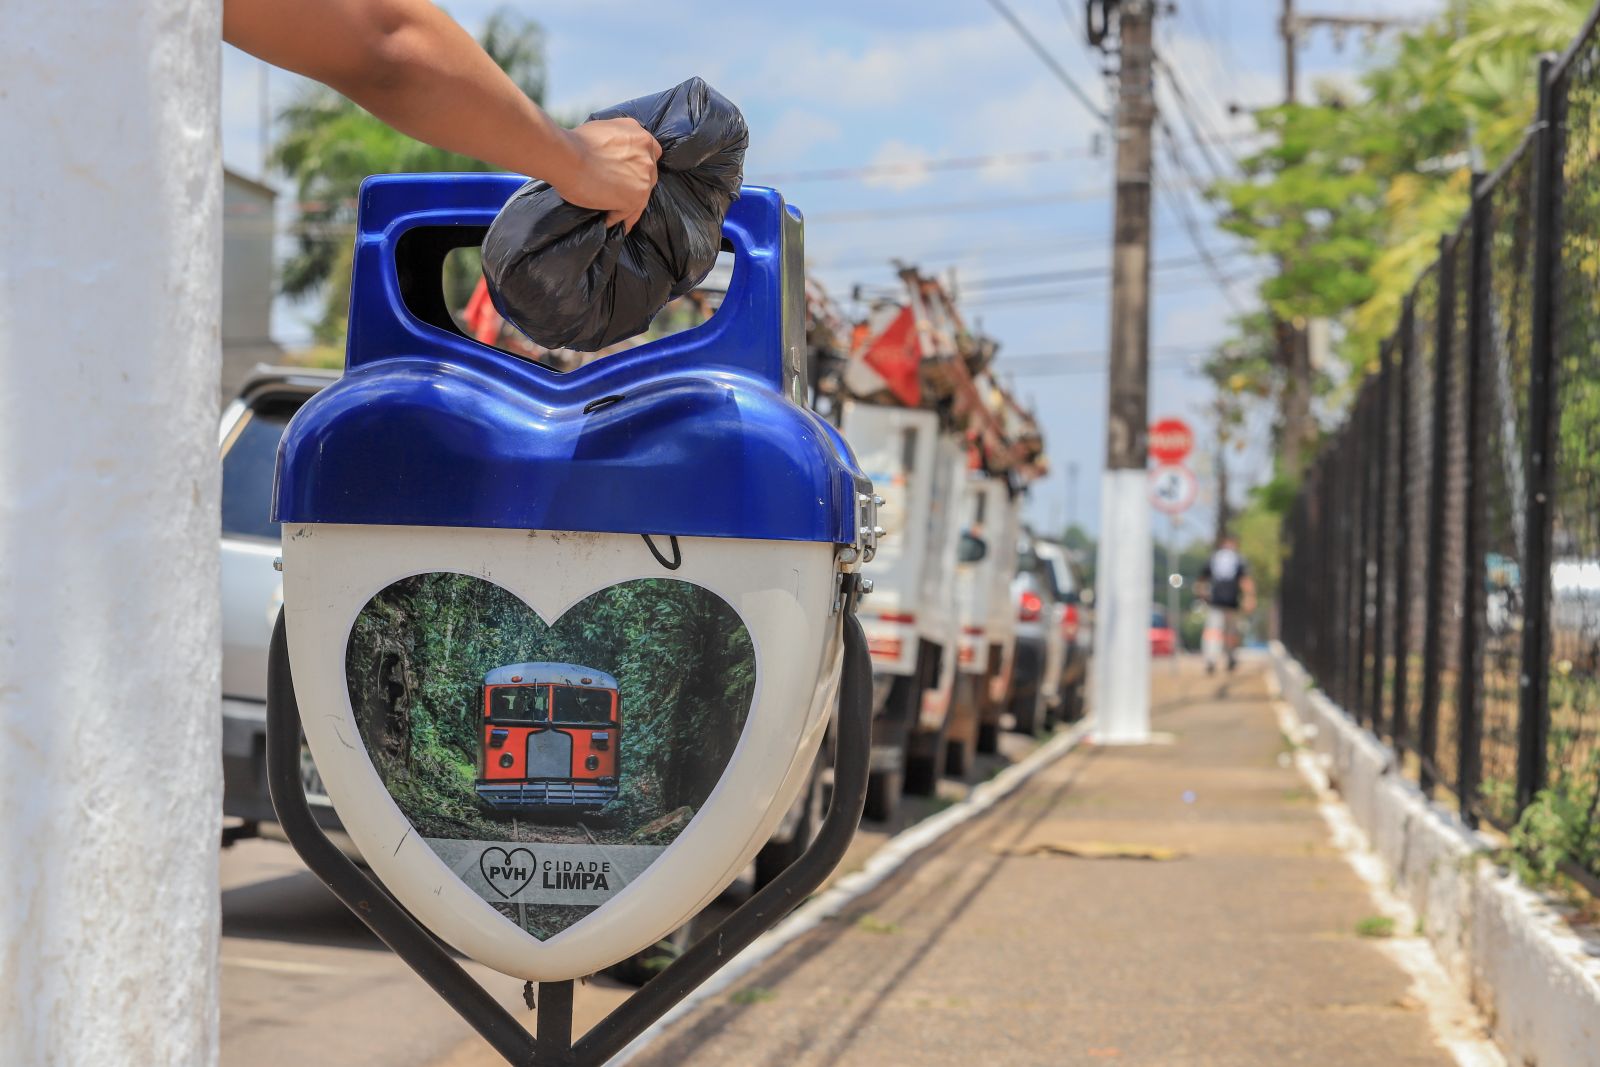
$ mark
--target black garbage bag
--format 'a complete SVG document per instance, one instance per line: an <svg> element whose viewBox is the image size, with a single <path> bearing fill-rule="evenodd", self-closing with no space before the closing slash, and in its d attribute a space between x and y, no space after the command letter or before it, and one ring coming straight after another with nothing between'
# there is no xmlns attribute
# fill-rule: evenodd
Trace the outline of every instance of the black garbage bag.
<svg viewBox="0 0 1600 1067"><path fill-rule="evenodd" d="M748 131L740 111L697 76L669 90L633 100L593 114L590 119L632 117L659 140L658 184L634 229L625 235L621 222L607 228L603 212L569 205L545 181L530 181L507 202L489 228L481 253L490 296L501 315L542 347L595 351L644 331L667 301L684 295L705 278L717 260L726 211L740 189Z"/></svg>

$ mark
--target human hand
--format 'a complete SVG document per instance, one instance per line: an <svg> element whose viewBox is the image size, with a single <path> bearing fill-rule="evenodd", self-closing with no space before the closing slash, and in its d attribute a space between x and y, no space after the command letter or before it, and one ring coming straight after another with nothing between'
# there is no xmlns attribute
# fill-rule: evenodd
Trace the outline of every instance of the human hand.
<svg viewBox="0 0 1600 1067"><path fill-rule="evenodd" d="M607 227L621 221L629 231L642 215L657 180L657 163L662 149L654 137L631 117L587 122L570 131L569 137L576 152L576 164L571 174L550 183L564 200L579 207L606 211Z"/></svg>

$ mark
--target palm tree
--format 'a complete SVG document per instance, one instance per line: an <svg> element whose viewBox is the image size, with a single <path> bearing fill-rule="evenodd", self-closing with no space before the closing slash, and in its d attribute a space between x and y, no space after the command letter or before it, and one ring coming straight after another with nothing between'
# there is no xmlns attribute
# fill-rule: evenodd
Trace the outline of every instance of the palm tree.
<svg viewBox="0 0 1600 1067"><path fill-rule="evenodd" d="M492 169L475 159L438 149L401 134L338 93L321 86L312 86L278 115L282 131L271 158L294 182L300 214L295 226L296 251L282 267L281 292L300 299L322 292L323 309L314 333L323 344L342 345L346 322L357 191L362 180L371 174L418 171L478 171ZM492 13L479 39L485 50L532 100L543 104L546 72L543 31L534 20L508 7ZM476 277L476 264L456 260L448 282L457 304L463 303Z"/></svg>

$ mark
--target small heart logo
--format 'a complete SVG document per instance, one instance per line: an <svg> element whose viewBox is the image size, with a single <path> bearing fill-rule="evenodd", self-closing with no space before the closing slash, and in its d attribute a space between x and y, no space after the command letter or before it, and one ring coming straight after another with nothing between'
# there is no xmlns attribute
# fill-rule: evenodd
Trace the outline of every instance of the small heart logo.
<svg viewBox="0 0 1600 1067"><path fill-rule="evenodd" d="M479 869L489 886L504 898L509 900L524 888L534 878L536 861L534 855L529 849L520 847L507 851L498 847L489 847L480 854Z"/></svg>

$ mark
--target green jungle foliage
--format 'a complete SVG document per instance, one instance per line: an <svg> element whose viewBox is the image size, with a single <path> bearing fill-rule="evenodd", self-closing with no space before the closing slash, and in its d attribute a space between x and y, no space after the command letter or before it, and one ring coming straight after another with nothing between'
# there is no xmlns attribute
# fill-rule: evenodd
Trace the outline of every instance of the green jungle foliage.
<svg viewBox="0 0 1600 1067"><path fill-rule="evenodd" d="M571 608L550 627L508 590L471 576L435 572L403 579L373 598L358 617L347 648L347 681L363 741L388 789L423 836L467 839L666 844L706 800L731 756L753 700L756 668L749 634L730 605L697 585L670 579L634 580L597 592ZM509 819L484 809L475 794L482 730L482 678L493 668L526 661L568 662L611 673L618 679L621 716L619 798L594 816Z"/></svg>

